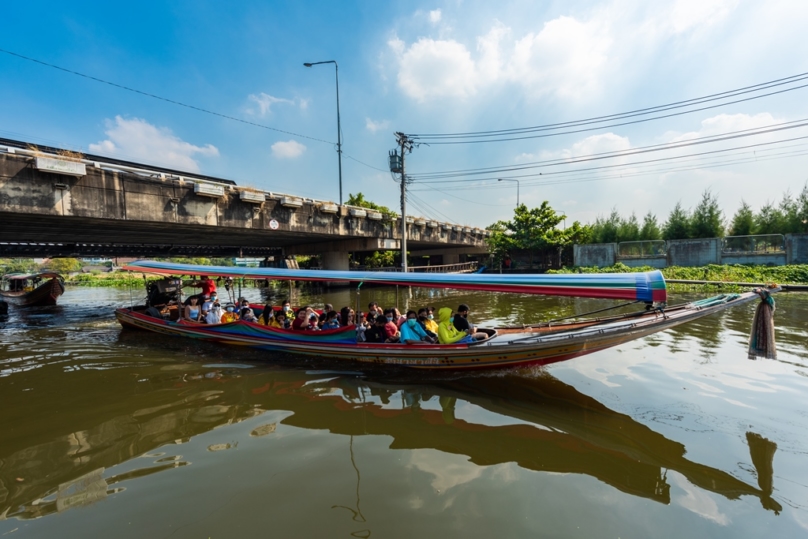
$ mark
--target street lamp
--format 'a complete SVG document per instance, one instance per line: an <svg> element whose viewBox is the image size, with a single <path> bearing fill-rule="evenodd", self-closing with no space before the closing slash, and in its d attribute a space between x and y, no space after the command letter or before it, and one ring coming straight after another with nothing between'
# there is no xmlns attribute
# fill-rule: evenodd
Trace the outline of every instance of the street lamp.
<svg viewBox="0 0 808 539"><path fill-rule="evenodd" d="M339 203L341 206L343 202L342 191L342 176L341 153L342 155L341 146L341 130L340 121L339 98L338 71L338 63L334 60L328 60L330 61L311 62L307 62L303 64L306 67L311 67L316 65L333 63L335 66L336 88L337 116L338 142L337 140L338 165L339 167Z"/></svg>
<svg viewBox="0 0 808 539"><path fill-rule="evenodd" d="M517 208L519 205L519 190L520 186L519 184L519 180L515 179L509 179L501 178L497 180L500 181L509 181L516 182L517 184Z"/></svg>

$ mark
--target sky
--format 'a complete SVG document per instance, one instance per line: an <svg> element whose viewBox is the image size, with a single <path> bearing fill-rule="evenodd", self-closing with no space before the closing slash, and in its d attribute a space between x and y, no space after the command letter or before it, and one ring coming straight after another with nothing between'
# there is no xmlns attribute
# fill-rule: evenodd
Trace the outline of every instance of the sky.
<svg viewBox="0 0 808 539"><path fill-rule="evenodd" d="M107 2L33 2L5 4L0 25L0 82L0 136L230 179L241 185L332 202L339 199L335 65L304 67L302 63L335 60L338 64L344 200L360 191L370 200L398 210L400 186L388 170L388 152L396 147L395 132L417 135L514 129L590 119L712 95L808 72L807 2L800 0L557 1L333 2ZM808 126L722 141L589 161L588 156L668 144L808 119L808 80L771 89L788 91L702 110L675 109L642 123L611 122L542 137L460 144L419 144L406 157L408 214L479 227L512 217L516 199L532 208L546 201L572 221L591 222L615 209L623 215L654 213L662 223L677 202L692 209L707 189L716 196L729 219L744 200L755 209L802 190L808 176ZM497 169L485 174L463 173L435 179L434 172ZM15 56L9 52L80 73L84 77Z"/></svg>

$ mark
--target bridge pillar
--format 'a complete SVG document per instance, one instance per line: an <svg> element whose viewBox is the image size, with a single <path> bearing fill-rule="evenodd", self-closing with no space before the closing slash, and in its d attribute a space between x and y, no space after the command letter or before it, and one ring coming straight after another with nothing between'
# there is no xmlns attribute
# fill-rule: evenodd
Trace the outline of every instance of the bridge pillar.
<svg viewBox="0 0 808 539"><path fill-rule="evenodd" d="M349 253L346 251L335 251L333 252L323 252L320 256L323 269L339 271L349 271Z"/></svg>

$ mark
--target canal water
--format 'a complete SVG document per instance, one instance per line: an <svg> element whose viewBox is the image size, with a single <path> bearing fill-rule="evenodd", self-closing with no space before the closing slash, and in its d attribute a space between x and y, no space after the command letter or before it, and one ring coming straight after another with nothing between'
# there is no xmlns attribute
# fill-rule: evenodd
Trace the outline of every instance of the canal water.
<svg viewBox="0 0 808 539"><path fill-rule="evenodd" d="M143 294L124 289L69 288L57 307L18 309L0 319L0 537L228 538L233 537L360 537L747 538L808 537L808 294L780 294L776 314L778 360L747 360L746 343L754 306L744 306L619 347L541 369L454 375L378 370L351 372L326 360L295 358L119 329L112 310ZM602 307L602 301L414 289L412 298L401 288L398 305L471 306L471 318L480 325L539 321ZM295 290L295 303L356 305L355 290L326 291ZM363 289L360 304L396 302L394 288ZM247 298L278 302L287 291L247 289ZM672 302L696 298L679 294Z"/></svg>

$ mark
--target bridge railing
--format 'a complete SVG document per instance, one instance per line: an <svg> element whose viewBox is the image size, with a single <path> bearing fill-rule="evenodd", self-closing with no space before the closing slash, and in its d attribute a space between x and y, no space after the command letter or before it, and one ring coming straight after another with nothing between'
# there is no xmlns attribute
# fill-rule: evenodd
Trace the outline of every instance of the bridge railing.
<svg viewBox="0 0 808 539"><path fill-rule="evenodd" d="M419 273L468 273L478 270L478 261L472 262L442 265L418 266L412 266L408 267L408 272ZM401 272L401 267L384 267L370 268L366 266L357 266L350 268L353 271L370 271L393 272Z"/></svg>

